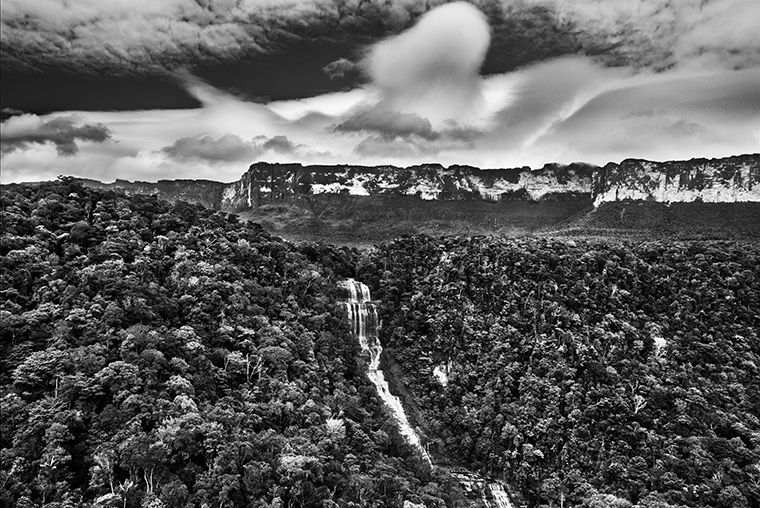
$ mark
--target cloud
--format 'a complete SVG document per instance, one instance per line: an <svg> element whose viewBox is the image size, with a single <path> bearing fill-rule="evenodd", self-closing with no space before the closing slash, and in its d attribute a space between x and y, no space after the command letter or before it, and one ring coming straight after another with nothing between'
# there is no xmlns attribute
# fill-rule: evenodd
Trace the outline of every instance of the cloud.
<svg viewBox="0 0 760 508"><path fill-rule="evenodd" d="M57 116L44 121L36 115L28 114L22 114L11 117L0 125L0 143L3 154L25 149L31 144L41 144L52 143L55 147L58 154L68 156L76 154L79 149L76 140L102 143L111 139L111 132L105 125L83 123L81 119L75 116Z"/></svg>
<svg viewBox="0 0 760 508"><path fill-rule="evenodd" d="M490 40L489 26L483 13L471 5L463 2L456 2L441 6L425 14L414 27L397 36L375 45L368 55L365 65L374 85L378 87L388 108L400 112L417 114L436 124L449 119L470 115L480 98L478 72L485 56Z"/></svg>
<svg viewBox="0 0 760 508"><path fill-rule="evenodd" d="M560 150L567 157L579 157L615 160L627 157L641 157L657 160L680 159L701 156L713 157L756 152L760 139L760 71L749 70L695 75L687 71L653 74L641 74L614 81L543 133L542 137L535 140L534 149L553 147Z"/></svg>
<svg viewBox="0 0 760 508"><path fill-rule="evenodd" d="M383 139L392 140L400 138L418 137L427 140L437 140L441 135L434 131L430 121L414 113L401 113L382 107L361 107L345 120L332 127L337 132L347 132L372 133Z"/></svg>
<svg viewBox="0 0 760 508"><path fill-rule="evenodd" d="M0 119L1 117L3 122L4 121L12 117L21 115L25 113L24 111L12 108L3 108L0 112Z"/></svg>
<svg viewBox="0 0 760 508"><path fill-rule="evenodd" d="M276 135L270 138L263 136L259 136L253 139L258 142L261 149L267 157L273 154L277 154L283 156L288 156L300 160L308 160L317 158L334 160L336 156L329 151L322 151L314 150L305 144L296 143L284 135Z"/></svg>
<svg viewBox="0 0 760 508"><path fill-rule="evenodd" d="M255 104L183 71L176 73L184 87L203 104L194 110L82 113L78 125L102 125L119 138L119 143L83 143L76 157L57 158L55 144L31 141L3 157L3 177L21 181L28 174L58 174L65 169L91 176L117 174L121 177L236 179L256 158L276 162L380 164L389 159L402 166L432 161L492 167L542 166L548 162L586 161L597 165L632 157L660 160L725 156L756 151L760 141L760 69L744 46L747 21L738 21L736 38L723 29L705 34L702 47L687 33L689 29L705 29L732 16L716 2L700 6L690 0L665 3L653 0L593 2L481 0L484 14L492 24L492 43L484 61L487 68L493 51L505 51L504 69L519 62L520 68L486 77L478 76L489 34L475 8L458 2L427 12L427 6L415 1L342 3L273 1L267 2L237 2L231 8L273 20L291 19L283 25L286 35L268 36L265 51L282 50L275 40L289 40L292 19L302 19L302 32L328 20L339 20L336 37L372 24L367 21L384 16L389 37L361 52L346 56L347 61L361 60L370 82L350 91L318 95L304 99ZM209 24L229 14L215 2L199 4ZM114 43L110 50L127 58L137 57ZM542 46L541 39L556 28L556 39ZM61 114L37 117L40 123L51 122ZM323 42L321 28L314 33L314 45ZM574 54L547 60L547 55ZM60 24L70 23L63 15Z"/></svg>
<svg viewBox="0 0 760 508"><path fill-rule="evenodd" d="M265 154L271 154L290 155L301 158L321 155L330 156L328 152L317 152L302 144L295 143L284 135L277 135L270 138L266 136L257 136L250 141L245 141L239 136L227 133L220 137L215 137L207 134L181 138L170 145L162 148L159 152L174 160L210 163L252 163Z"/></svg>
<svg viewBox="0 0 760 508"><path fill-rule="evenodd" d="M278 1L270 0L166 0L159 2L148 0L78 0L74 2L41 0L9 2L1 4L3 44L1 50L3 69L42 70L61 67L100 76L104 71L117 74L164 74L178 67L248 61L258 56L282 53L299 44L319 43L343 50L332 60L338 72L345 67L337 62L353 60L357 47L375 42L390 34L398 34L416 22L422 15L443 4L443 0L402 0L347 2L329 0ZM486 64L489 73L500 73L544 59L579 53L597 57L607 64L664 69L693 60L727 68L745 68L759 64L757 23L760 3L749 0L640 0L634 3L629 0L472 0L485 13L494 33Z"/></svg>
<svg viewBox="0 0 760 508"><path fill-rule="evenodd" d="M40 0L32 2L2 2L3 68L22 71L39 70L61 67L81 73L141 74L164 75L181 66L216 65L280 53L294 45L326 42L339 45L352 36L369 43L368 29L381 33L401 29L409 20L411 11L420 10L416 2L392 2L386 5L377 2L337 3L331 0L278 1L274 0L167 0L158 2L149 0L78 0L74 2Z"/></svg>
<svg viewBox="0 0 760 508"><path fill-rule="evenodd" d="M278 153L285 154L291 154L297 151L298 146L290 140L285 135L277 135L265 141L261 146L264 150L271 150Z"/></svg>
<svg viewBox="0 0 760 508"><path fill-rule="evenodd" d="M625 71L604 68L587 58L577 57L565 57L536 65L525 69L512 76L511 87L511 99L506 106L494 115L491 137L499 142L506 140L513 144L529 143L556 123L561 121L585 102L616 81L625 77Z"/></svg>
<svg viewBox="0 0 760 508"><path fill-rule="evenodd" d="M410 140L391 141L387 139L374 136L370 136L358 143L354 149L354 153L362 157L371 158L377 160L381 163L390 160L402 160L421 156L436 155L439 151L436 145L428 143L421 143Z"/></svg>
<svg viewBox="0 0 760 508"><path fill-rule="evenodd" d="M263 151L260 146L252 142L247 142L238 136L228 133L218 139L208 135L202 135L178 139L171 146L164 147L161 151L171 158L178 160L202 160L212 162L229 162L255 160Z"/></svg>
<svg viewBox="0 0 760 508"><path fill-rule="evenodd" d="M340 58L323 67L323 71L332 79L341 78L350 73L355 73L361 71L361 66L354 62L345 58Z"/></svg>

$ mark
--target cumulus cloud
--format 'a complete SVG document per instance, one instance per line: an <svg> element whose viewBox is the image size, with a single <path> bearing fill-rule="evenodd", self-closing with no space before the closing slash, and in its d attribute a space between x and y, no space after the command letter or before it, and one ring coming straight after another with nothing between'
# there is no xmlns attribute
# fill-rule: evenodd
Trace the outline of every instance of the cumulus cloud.
<svg viewBox="0 0 760 508"><path fill-rule="evenodd" d="M425 14L414 27L397 36L375 45L366 59L367 71L373 82L381 91L385 104L392 110L420 115L435 124L450 119L470 115L481 97L480 93L478 73L489 45L490 37L489 26L483 13L472 5L462 2L454 2L437 8Z"/></svg>
<svg viewBox="0 0 760 508"><path fill-rule="evenodd" d="M278 153L285 154L292 154L298 149L298 145L294 143L284 135L277 135L263 142L261 146L264 150L271 150Z"/></svg>
<svg viewBox="0 0 760 508"><path fill-rule="evenodd" d="M58 154L67 156L76 154L79 148L75 141L87 141L101 143L111 139L111 132L105 125L84 123L81 119L75 116L59 116L44 120L36 115L28 114L23 114L11 117L0 125L0 144L3 154L25 149L31 144L45 144L50 143L54 145Z"/></svg>

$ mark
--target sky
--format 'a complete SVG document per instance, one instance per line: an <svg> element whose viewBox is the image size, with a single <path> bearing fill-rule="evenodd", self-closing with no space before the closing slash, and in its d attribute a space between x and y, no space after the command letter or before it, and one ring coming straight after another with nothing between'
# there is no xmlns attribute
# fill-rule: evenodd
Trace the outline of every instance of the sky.
<svg viewBox="0 0 760 508"><path fill-rule="evenodd" d="M255 161L369 165L462 164L485 168L540 167L550 162L604 164L630 158L677 160L760 152L760 0L475 0L468 2L426 0L4 0L0 5L0 110L0 182L51 180L62 174L108 181L196 178L233 182Z"/></svg>

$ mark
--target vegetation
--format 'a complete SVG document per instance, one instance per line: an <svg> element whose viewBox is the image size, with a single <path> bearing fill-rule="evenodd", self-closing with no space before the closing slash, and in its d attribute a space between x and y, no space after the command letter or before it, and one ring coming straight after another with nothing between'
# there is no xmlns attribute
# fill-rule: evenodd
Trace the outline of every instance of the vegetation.
<svg viewBox="0 0 760 508"><path fill-rule="evenodd" d="M454 457L460 463L506 479L530 506L641 507L760 507L760 245L720 242L597 243L538 239L451 238L407 237L380 246L362 268L360 275L382 302L383 338L387 350L402 368L404 380L419 411L418 423L425 429L432 455ZM436 366L449 372L445 386L432 373Z"/></svg>
<svg viewBox="0 0 760 508"><path fill-rule="evenodd" d="M673 239L707 239L740 240L760 239L760 202L713 203L693 202L680 202L668 203L624 200L624 201L603 203L591 213L579 218L567 228L566 234L628 236L643 239L659 238L669 241Z"/></svg>
<svg viewBox="0 0 760 508"><path fill-rule="evenodd" d="M0 292L0 505L23 507L403 507L405 500L429 507L472 506L443 467L431 470L402 438L365 374L367 363L349 329L337 282L352 275L369 284L380 305L386 359L435 459L505 479L528 506L661 508L690 507L747 508L760 505L760 245L709 241L625 243L562 240L407 236L366 251L311 243L295 246L269 234L261 226L194 205L83 187L65 177L54 183L3 186ZM330 207L305 202L301 211L332 232ZM370 230L377 213L391 214L380 201L354 213ZM435 367L449 376L444 385L432 374Z"/></svg>
<svg viewBox="0 0 760 508"><path fill-rule="evenodd" d="M431 235L500 235L508 237L520 236L550 227L562 227L572 218L591 210L591 202L587 199L532 201L525 199L506 200L495 202L473 200L427 201L415 196L353 196L341 194L323 194L303 197L296 201L283 201L261 205L241 212L241 216L261 224L270 232L290 239L302 241L328 241L334 244L367 246L391 240L402 235L426 234Z"/></svg>
<svg viewBox="0 0 760 508"><path fill-rule="evenodd" d="M356 262L357 252L320 245L295 247L269 235L260 226L182 202L172 205L148 196L126 197L111 191L86 189L64 178L56 183L5 186L2 191L0 378L0 505L6 506L79 507L206 507L401 506L404 500L435 506L453 505L459 488L440 472L431 472L397 433L396 427L364 374L366 366L337 297L337 280L349 274Z"/></svg>

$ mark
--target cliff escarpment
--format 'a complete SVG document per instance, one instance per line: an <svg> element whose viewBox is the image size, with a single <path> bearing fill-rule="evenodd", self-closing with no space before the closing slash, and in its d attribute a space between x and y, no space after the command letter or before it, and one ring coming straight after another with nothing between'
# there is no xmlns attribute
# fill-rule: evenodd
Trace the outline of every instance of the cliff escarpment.
<svg viewBox="0 0 760 508"><path fill-rule="evenodd" d="M595 204L627 200L655 201L664 203L701 201L715 203L760 201L760 154L751 154L718 159L694 159L687 161L654 162L636 159L628 159L618 164L610 163L595 171L593 190Z"/></svg>
<svg viewBox="0 0 760 508"><path fill-rule="evenodd" d="M582 163L566 165L548 164L536 171L528 167L505 169L482 169L470 166L430 164L406 167L387 166L319 165L284 164L256 162L235 182L225 183L203 180L162 180L155 183L118 180L110 185L90 180L81 180L85 185L102 188L117 188L131 194L157 194L170 201L184 200L227 211L238 211L271 203L283 202L308 196L327 195L415 197L425 201L540 201L588 200L597 205L616 201L687 202L699 201L708 203L745 202L760 202L760 154L747 154L718 159L694 159L686 161L656 162L638 159L630 159L600 167Z"/></svg>
<svg viewBox="0 0 760 508"><path fill-rule="evenodd" d="M413 196L427 201L476 200L491 201L520 200L590 199L594 172L598 169L591 165L575 163L567 166L548 165L537 171L526 167L513 169L481 169L469 166L454 165L447 168L437 164L428 164L404 168L392 166L303 166L299 164L273 164L261 162L253 164L240 180L226 189L222 204L222 209L233 209L286 200L294 197L324 194L342 194L358 196Z"/></svg>

